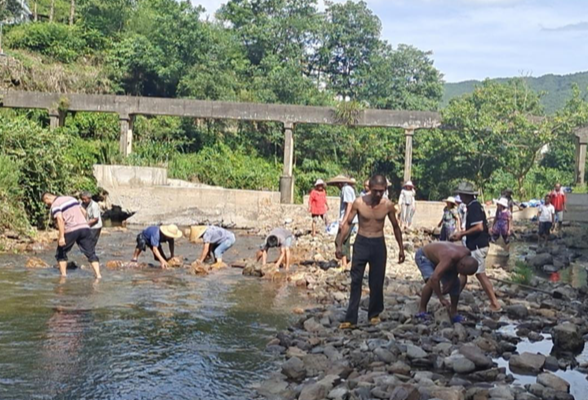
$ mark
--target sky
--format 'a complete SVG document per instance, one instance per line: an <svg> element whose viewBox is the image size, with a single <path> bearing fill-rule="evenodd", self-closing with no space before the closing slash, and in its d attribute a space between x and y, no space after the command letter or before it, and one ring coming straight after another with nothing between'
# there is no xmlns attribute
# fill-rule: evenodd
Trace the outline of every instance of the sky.
<svg viewBox="0 0 588 400"><path fill-rule="evenodd" d="M539 76L551 73L560 74L588 71L588 0L366 0L369 7L382 21L382 37L395 47L399 44L410 44L422 50L432 51L435 65L443 74L446 82L456 82L473 79L521 76ZM190 0L195 4L201 4L211 16L227 0Z"/></svg>

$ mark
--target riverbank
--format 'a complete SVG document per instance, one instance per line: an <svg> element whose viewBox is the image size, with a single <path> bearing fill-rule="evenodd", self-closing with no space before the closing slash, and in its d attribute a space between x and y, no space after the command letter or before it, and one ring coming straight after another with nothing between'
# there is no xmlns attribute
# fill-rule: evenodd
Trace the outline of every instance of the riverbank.
<svg viewBox="0 0 588 400"><path fill-rule="evenodd" d="M315 262L304 269L286 273L268 269L262 274L272 280L283 280L300 287L307 287L310 296L323 306L307 311L295 324L268 343L268 351L282 354L284 361L278 371L258 386L258 393L268 399L392 399L396 400L437 398L445 400L482 399L581 399L588 390L588 351L583 351L588 325L584 317L588 311L585 282L578 290L562 282L553 283L539 277L531 278L531 291L515 284L495 283L495 290L504 309L498 313L489 311L486 296L475 279L470 280L462 296L459 312L467 318L463 324L451 324L446 312L434 297L428 307L433 316L427 323L415 319L423 283L410 251L404 264L397 264L394 239L387 238L389 250L385 297L386 308L378 325L372 327L366 320L366 314L362 311L357 329L343 332L337 328L344 317L349 293L349 276L329 268L328 254L333 254L332 239L305 239L298 241L307 251L306 258ZM562 267L587 260L565 244L578 245L583 239L581 228L562 239L551 241L548 247L539 249L535 244L523 244L524 250L512 256L520 260L528 260L539 271L546 271L545 264L539 265L537 257L562 261ZM422 231L406 237L405 248L417 248L431 239ZM487 265L488 276L509 281L511 273L497 265ZM532 225L517 228L519 239L533 241ZM363 310L367 309L367 282L364 282ZM494 248L494 254L502 254L504 250Z"/></svg>

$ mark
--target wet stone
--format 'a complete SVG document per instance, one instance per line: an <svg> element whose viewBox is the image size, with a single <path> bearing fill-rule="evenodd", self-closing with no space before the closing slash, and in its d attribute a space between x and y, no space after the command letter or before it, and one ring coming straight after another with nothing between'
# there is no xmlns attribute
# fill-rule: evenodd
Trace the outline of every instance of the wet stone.
<svg viewBox="0 0 588 400"><path fill-rule="evenodd" d="M539 373L542 369L545 364L546 358L545 356L538 354L534 354L525 352L520 355L514 355L510 358L509 362L509 366L513 371L517 371L531 373Z"/></svg>
<svg viewBox="0 0 588 400"><path fill-rule="evenodd" d="M570 384L563 379L557 376L550 373L540 373L537 378L537 383L541 384L546 387L548 387L557 391L569 392L570 388Z"/></svg>

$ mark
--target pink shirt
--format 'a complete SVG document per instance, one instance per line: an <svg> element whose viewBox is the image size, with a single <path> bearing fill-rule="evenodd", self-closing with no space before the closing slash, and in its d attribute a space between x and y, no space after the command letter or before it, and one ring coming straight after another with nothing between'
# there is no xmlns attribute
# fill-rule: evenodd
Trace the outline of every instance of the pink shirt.
<svg viewBox="0 0 588 400"><path fill-rule="evenodd" d="M80 229L89 228L89 226L83 213L82 213L80 204L75 198L68 196L60 196L56 198L51 207L51 216L54 218L61 214L64 221L65 229L65 233L73 232Z"/></svg>

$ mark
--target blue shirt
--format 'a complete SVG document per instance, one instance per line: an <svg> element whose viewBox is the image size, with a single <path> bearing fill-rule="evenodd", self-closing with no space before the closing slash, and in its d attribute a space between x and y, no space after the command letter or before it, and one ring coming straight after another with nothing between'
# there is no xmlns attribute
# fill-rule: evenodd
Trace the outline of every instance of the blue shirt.
<svg viewBox="0 0 588 400"><path fill-rule="evenodd" d="M208 226L203 236L203 243L219 244L229 238L233 236L232 232L229 231L220 227L214 226Z"/></svg>
<svg viewBox="0 0 588 400"><path fill-rule="evenodd" d="M142 231L142 234L146 240L149 247L159 247L161 243L168 242L173 239L169 238L165 236L160 233L160 226L151 226Z"/></svg>

